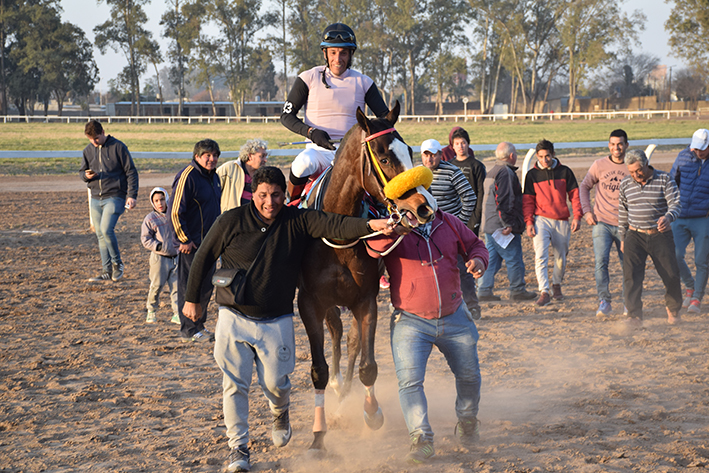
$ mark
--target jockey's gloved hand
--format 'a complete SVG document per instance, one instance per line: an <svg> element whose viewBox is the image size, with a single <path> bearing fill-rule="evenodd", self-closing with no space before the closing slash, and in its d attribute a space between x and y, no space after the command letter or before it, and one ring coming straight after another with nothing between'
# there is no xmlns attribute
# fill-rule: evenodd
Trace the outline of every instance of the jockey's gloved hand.
<svg viewBox="0 0 709 473"><path fill-rule="evenodd" d="M326 131L318 129L313 129L310 134L310 138L312 142L321 147L330 150L335 150L336 148L330 143L330 139L331 139L329 135Z"/></svg>

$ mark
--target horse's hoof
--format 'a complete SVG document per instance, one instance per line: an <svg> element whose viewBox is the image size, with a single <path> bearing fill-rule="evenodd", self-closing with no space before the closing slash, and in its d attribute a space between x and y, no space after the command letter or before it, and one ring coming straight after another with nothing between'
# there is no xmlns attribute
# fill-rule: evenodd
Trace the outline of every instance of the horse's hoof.
<svg viewBox="0 0 709 473"><path fill-rule="evenodd" d="M384 422L384 418L383 413L381 407L378 407L377 411L371 416L364 410L364 419L367 426L372 430L377 430L381 428Z"/></svg>
<svg viewBox="0 0 709 473"><path fill-rule="evenodd" d="M325 448L324 443L325 432L313 432L314 438L312 443L308 451L308 456L310 457L319 458L324 456L326 452Z"/></svg>
<svg viewBox="0 0 709 473"><path fill-rule="evenodd" d="M335 393L338 397L338 398L341 397L342 393L343 380L342 376L339 372L337 376L330 379L328 384L330 388L332 388Z"/></svg>

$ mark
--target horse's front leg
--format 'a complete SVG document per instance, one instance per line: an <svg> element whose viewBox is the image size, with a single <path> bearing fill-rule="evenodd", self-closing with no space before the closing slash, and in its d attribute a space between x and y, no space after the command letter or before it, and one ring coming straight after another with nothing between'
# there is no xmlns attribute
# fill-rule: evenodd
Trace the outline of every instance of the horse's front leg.
<svg viewBox="0 0 709 473"><path fill-rule="evenodd" d="M366 424L374 431L382 427L384 420L383 414L375 395L374 386L378 372L378 368L375 359L375 337L377 321L377 309L376 298L372 298L363 305L363 311L358 319L360 326L360 337L361 355L359 371L360 380L365 388L364 416Z"/></svg>
<svg viewBox="0 0 709 473"><path fill-rule="evenodd" d="M309 449L317 451L324 451L324 437L327 430L324 396L328 381L328 374L329 370L324 353L324 333L323 320L325 316L325 310L319 307L313 297L309 296L306 291L301 290L298 294L298 308L309 340L311 352L311 377L314 387L315 409L314 414L313 433L314 439Z"/></svg>
<svg viewBox="0 0 709 473"><path fill-rule="evenodd" d="M326 311L325 322L331 337L332 343L332 371L329 378L329 385L340 398L344 397L343 388L343 381L341 373L340 366L342 351L341 346L343 331L343 326L341 318L341 310L336 306L330 308Z"/></svg>

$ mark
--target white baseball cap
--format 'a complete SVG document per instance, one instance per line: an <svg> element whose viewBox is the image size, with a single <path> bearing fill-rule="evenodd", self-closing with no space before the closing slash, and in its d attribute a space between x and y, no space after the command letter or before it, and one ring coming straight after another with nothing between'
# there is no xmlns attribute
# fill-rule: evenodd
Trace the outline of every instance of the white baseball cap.
<svg viewBox="0 0 709 473"><path fill-rule="evenodd" d="M706 149L709 144L709 130L705 129L699 129L694 132L690 146L690 149L696 149L702 151Z"/></svg>
<svg viewBox="0 0 709 473"><path fill-rule="evenodd" d="M420 151L422 154L424 151L428 151L434 155L442 150L442 146L437 140L433 139L427 139L421 144Z"/></svg>

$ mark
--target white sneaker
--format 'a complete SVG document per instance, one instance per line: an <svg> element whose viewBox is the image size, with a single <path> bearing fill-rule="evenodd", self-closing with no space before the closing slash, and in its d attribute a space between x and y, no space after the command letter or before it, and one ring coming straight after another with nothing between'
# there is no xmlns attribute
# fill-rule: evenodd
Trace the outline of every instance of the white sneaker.
<svg viewBox="0 0 709 473"><path fill-rule="evenodd" d="M157 319L156 320L156 315L154 311L148 311L147 314L146 319L146 323L156 323Z"/></svg>

